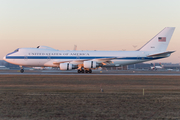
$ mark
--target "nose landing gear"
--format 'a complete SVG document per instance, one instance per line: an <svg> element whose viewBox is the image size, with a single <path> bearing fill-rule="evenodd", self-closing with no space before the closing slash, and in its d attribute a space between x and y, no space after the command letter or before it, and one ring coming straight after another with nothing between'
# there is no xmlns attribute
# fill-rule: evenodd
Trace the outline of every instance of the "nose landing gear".
<svg viewBox="0 0 180 120"><path fill-rule="evenodd" d="M24 69L21 69L20 72L23 73L24 71Z"/></svg>
<svg viewBox="0 0 180 120"><path fill-rule="evenodd" d="M24 70L22 66L18 66L21 68L20 72L23 73L24 73Z"/></svg>

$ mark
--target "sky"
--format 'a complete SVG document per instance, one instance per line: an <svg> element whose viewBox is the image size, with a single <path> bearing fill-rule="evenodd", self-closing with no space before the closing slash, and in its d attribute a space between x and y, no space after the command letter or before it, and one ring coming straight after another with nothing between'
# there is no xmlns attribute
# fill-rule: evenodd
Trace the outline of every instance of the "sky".
<svg viewBox="0 0 180 120"><path fill-rule="evenodd" d="M0 60L8 53L12 52L17 48L32 47L36 47L40 45L48 46L60 50L73 50L75 44L78 50L101 50L116 51L123 50L130 51L135 50L141 47L163 29L166 27L176 27L176 28L169 45L167 49L169 51L173 50L177 51L169 57L161 60L157 60L152 62L163 62L180 63L180 0L0 0Z"/></svg>

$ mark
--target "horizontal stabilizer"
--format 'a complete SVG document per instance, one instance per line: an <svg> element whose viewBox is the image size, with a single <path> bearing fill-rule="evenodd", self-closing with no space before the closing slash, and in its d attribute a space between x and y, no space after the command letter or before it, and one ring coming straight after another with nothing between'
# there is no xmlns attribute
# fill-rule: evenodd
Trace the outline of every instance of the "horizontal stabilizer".
<svg viewBox="0 0 180 120"><path fill-rule="evenodd" d="M176 51L166 51L168 52L158 53L146 56L149 57L154 57L152 58L161 57L166 57L170 56L171 52L172 53Z"/></svg>

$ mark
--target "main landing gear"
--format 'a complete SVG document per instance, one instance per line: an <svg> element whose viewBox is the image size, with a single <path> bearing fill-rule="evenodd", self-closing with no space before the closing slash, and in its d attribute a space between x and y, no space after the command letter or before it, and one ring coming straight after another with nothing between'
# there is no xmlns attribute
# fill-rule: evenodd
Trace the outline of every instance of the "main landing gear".
<svg viewBox="0 0 180 120"><path fill-rule="evenodd" d="M76 72L81 73L92 73L92 70L90 69L84 69L86 70L82 69L78 69L78 71Z"/></svg>

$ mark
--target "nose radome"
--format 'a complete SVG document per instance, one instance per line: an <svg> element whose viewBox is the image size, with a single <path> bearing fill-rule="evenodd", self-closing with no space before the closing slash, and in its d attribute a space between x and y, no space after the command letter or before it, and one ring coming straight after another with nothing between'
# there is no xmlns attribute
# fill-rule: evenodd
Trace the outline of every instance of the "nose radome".
<svg viewBox="0 0 180 120"><path fill-rule="evenodd" d="M6 60L6 56L5 57L4 55L3 60Z"/></svg>

